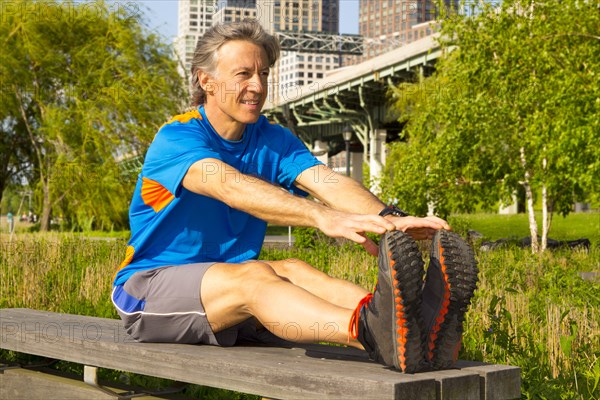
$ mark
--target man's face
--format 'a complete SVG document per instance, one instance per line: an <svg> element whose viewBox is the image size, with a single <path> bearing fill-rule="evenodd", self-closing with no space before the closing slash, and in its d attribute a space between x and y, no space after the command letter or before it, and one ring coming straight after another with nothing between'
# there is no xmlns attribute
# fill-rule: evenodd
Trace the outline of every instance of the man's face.
<svg viewBox="0 0 600 400"><path fill-rule="evenodd" d="M267 96L267 81L269 73L269 64L265 49L247 41L229 41L219 49L215 74L206 79L207 102L206 107L210 121L220 134L227 134L239 130L240 136L246 123L255 123L258 119ZM226 132L219 131L224 128Z"/></svg>

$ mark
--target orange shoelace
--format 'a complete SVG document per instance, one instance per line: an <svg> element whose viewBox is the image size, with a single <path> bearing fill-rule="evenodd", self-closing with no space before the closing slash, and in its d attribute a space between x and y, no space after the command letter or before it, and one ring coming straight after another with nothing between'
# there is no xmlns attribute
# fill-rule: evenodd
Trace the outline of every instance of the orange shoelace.
<svg viewBox="0 0 600 400"><path fill-rule="evenodd" d="M360 311L364 305L366 305L372 300L373 294L369 292L364 298L360 300L358 304L351 317L348 329L348 342L350 342L350 337L357 340L358 334L358 321L360 317Z"/></svg>

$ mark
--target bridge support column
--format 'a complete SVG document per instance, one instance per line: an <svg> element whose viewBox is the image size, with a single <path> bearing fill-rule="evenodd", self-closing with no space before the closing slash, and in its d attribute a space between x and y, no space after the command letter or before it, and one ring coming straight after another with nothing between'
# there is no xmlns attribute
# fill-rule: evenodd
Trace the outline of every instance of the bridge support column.
<svg viewBox="0 0 600 400"><path fill-rule="evenodd" d="M363 183L363 171L364 153L351 152L351 177L359 182Z"/></svg>
<svg viewBox="0 0 600 400"><path fill-rule="evenodd" d="M381 190L380 185L380 179L385 163L386 154L385 147L385 141L387 133L386 130L380 129L376 129L370 132L369 158L370 162L370 171L371 191L375 194L379 194Z"/></svg>

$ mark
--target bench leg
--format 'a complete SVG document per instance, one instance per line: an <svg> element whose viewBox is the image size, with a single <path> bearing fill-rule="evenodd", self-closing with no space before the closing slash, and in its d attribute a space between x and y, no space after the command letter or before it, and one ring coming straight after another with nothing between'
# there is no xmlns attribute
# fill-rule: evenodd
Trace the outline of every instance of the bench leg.
<svg viewBox="0 0 600 400"><path fill-rule="evenodd" d="M89 385L106 394L113 396L118 399L128 399L141 396L146 395L146 393L131 393L133 392L118 393L114 391L99 384L97 376L97 367L85 365L84 368L84 382Z"/></svg>
<svg viewBox="0 0 600 400"><path fill-rule="evenodd" d="M173 387L158 391L146 391L137 393L133 391L130 391L122 393L118 393L110 389L99 384L97 376L97 367L84 365L84 382L104 393L112 396L120 400L125 400L143 396L153 396L173 394L181 391L185 388L186 384L180 384Z"/></svg>

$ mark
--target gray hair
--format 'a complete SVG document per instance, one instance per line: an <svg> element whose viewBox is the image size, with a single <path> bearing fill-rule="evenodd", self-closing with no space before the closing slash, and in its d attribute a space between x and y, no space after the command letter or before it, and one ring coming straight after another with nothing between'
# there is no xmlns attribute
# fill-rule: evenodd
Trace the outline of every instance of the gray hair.
<svg viewBox="0 0 600 400"><path fill-rule="evenodd" d="M192 61L191 74L192 106L198 106L206 102L206 94L200 85L198 74L199 71L214 75L218 61L217 56L217 52L227 41L240 40L248 41L264 49L267 55L269 67L273 66L279 57L280 49L278 39L264 30L258 21L251 19L246 19L240 22L226 23L221 23L217 24L211 28L198 40Z"/></svg>

